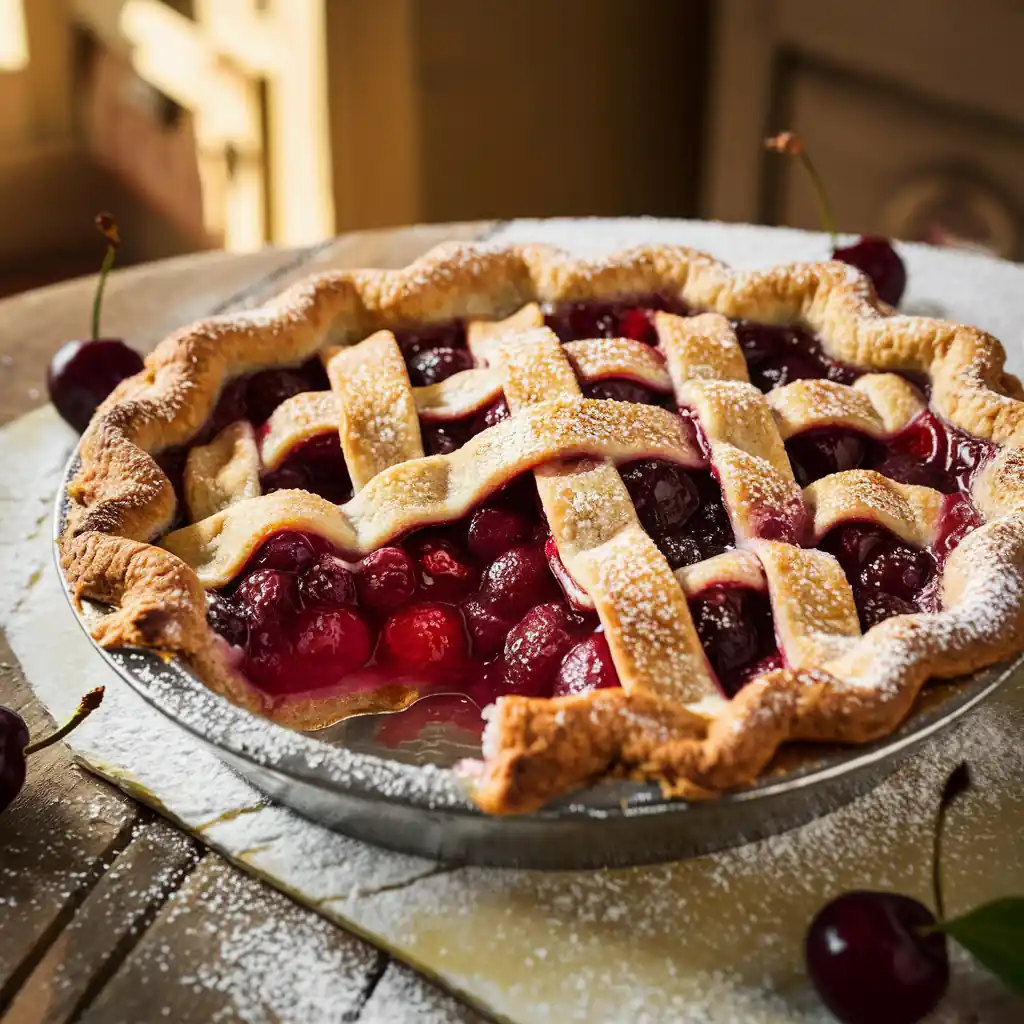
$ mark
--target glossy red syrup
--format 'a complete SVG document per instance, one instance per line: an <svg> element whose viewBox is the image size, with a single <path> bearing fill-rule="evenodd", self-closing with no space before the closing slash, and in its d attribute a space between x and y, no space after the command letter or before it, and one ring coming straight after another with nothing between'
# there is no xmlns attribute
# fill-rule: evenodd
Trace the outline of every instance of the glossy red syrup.
<svg viewBox="0 0 1024 1024"><path fill-rule="evenodd" d="M230 587L211 597L209 619L215 630L243 651L242 667L247 676L264 691L287 699L318 691L355 692L398 683L426 692L459 692L482 708L503 694L550 697L619 684L597 616L566 597L551 563L557 558L541 513L532 476L523 475L464 518L447 525L420 530L361 559L349 560L318 537L292 532L276 534L266 540ZM623 477L634 496L640 518L676 564L705 559L732 544L732 535L711 474L690 473L667 463L648 460L623 466ZM720 597L709 592L693 604L711 660L730 693L742 685L745 670L774 649L767 601L737 590Z"/></svg>
<svg viewBox="0 0 1024 1024"><path fill-rule="evenodd" d="M557 559L530 474L524 474L460 521L415 532L361 559L349 560L316 537L291 532L270 537L230 587L210 596L209 617L212 627L241 652L243 670L258 687L285 700L327 691L345 693L402 684L425 694L457 694L427 701L433 716L452 703L467 721L502 694L559 696L619 685L600 623ZM843 469L874 468L900 482L925 484L950 495L935 550L921 552L872 524L842 523L820 545L835 554L849 577L864 628L895 614L934 606L936 573L946 555L979 521L967 495L972 476L991 454L991 446L946 427L929 411L884 445L850 430L810 431L786 443L801 486ZM706 560L736 544L718 483L710 471L688 471L666 462L643 460L622 466L622 477L645 529L675 569ZM767 595L744 588L712 586L690 602L697 632L724 692L733 696L751 677L782 664ZM800 329L740 322L735 326L755 385L765 391L808 376L851 383L861 371L828 358L814 338ZM655 346L654 311L688 312L664 297L647 296L615 302L562 304L545 308L545 321L563 341L622 335ZM259 427L280 401L302 391L328 387L321 367L311 362L295 370L269 371L238 379L225 389L203 439L242 416ZM298 487L344 503L352 491L336 436L308 441L262 481L264 490ZM414 386L436 383L472 366L463 323L395 331ZM464 420L421 424L426 453L449 453L509 416L507 404L502 399ZM583 386L591 398L650 403L674 409L672 401L631 380L607 379ZM163 457L171 474L181 472L174 452ZM779 523L780 536L789 537L791 523Z"/></svg>

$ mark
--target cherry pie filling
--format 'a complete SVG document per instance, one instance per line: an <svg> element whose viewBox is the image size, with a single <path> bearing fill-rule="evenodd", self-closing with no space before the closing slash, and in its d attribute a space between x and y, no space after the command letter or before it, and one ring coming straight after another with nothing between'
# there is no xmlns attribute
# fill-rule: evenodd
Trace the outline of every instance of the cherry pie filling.
<svg viewBox="0 0 1024 1024"><path fill-rule="evenodd" d="M460 692L481 709L502 695L559 696L619 685L609 648L596 614L561 564L542 512L531 473L512 481L459 521L412 532L361 559L351 560L317 536L288 531L268 537L229 587L209 594L208 620L233 650L236 663L251 683L276 699L303 699L327 692L356 693L401 685L418 695ZM992 445L950 428L926 410L900 433L883 441L843 428L807 430L785 444L800 486L847 469L873 469L898 482L927 486L947 495L938 539L930 550L910 546L876 523L842 522L817 545L836 556L850 582L864 630L893 615L937 608L937 574L946 555L980 521L968 495L971 478L992 452ZM641 523L675 570L704 561L735 547L732 525L713 471L690 471L668 462L646 459L618 467ZM750 678L781 664L767 592L725 581L709 583L688 598L697 633L724 694L732 697ZM820 378L850 385L863 372L830 359L811 335L797 328L738 322L737 333L754 385L766 392L798 379ZM544 309L545 321L563 342L586 338L625 337L657 346L654 315L659 308L686 315L678 303L656 296L634 301L570 303ZM202 436L207 439L235 419L246 418L259 430L279 403L293 395L329 386L319 363L311 361L296 370L264 371L233 382L223 394ZM264 491L299 487L341 504L353 495L338 439L334 433L307 440L260 480ZM462 323L394 332L414 387L435 384L474 365ZM426 454L446 454L510 415L501 399L461 420L420 422ZM609 377L582 385L587 397L657 404L674 410L673 400L634 380Z"/></svg>

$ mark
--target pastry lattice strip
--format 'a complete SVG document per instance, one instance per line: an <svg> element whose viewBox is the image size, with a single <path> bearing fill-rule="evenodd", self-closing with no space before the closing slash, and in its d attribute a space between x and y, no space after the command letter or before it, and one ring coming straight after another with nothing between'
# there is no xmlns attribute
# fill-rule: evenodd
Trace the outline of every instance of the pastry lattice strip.
<svg viewBox="0 0 1024 1024"><path fill-rule="evenodd" d="M731 318L804 325L820 336L830 357L878 370L928 373L935 410L954 426L1002 445L1024 442L1024 395L1018 382L1003 370L1004 351L996 340L974 328L879 310L864 279L838 264L796 265L759 273L735 273L708 256L678 247L652 246L589 262L540 246L501 249L443 248L401 272L338 272L307 280L258 311L203 321L170 337L147 360L147 371L116 389L81 443L82 468L69 490L71 505L60 553L74 592L115 605L95 632L108 645L139 643L185 653L212 686L240 703L275 714L247 691L241 692L213 655L198 578L182 562L145 543L161 535L176 514L173 489L150 455L189 442L205 423L223 386L239 373L302 362L327 344L349 344L391 324L503 315L524 303L611 299L662 292ZM504 699L491 726L492 760L478 790L480 803L492 810L522 810L615 768L660 780L675 793L739 785L754 777L778 744L790 738L863 740L886 733L906 712L925 678L969 672L1013 653L1024 637L1024 464L1018 449L1004 447L975 480L971 493L989 522L955 548L943 573L943 612L899 617L881 623L815 674L774 673L750 684L711 721L653 696L605 690L585 697L533 702ZM569 772L562 744L568 737L575 766Z"/></svg>

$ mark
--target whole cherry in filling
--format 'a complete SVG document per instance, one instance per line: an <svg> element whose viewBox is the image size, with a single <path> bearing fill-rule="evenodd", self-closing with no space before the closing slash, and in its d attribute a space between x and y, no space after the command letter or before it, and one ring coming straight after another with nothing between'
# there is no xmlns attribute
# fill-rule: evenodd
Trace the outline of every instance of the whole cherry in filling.
<svg viewBox="0 0 1024 1024"><path fill-rule="evenodd" d="M755 669L776 650L771 612L767 596L749 588L715 585L702 592L689 603L694 624L708 659L722 687L729 696L734 695Z"/></svg>
<svg viewBox="0 0 1024 1024"><path fill-rule="evenodd" d="M887 530L874 524L846 523L835 528L822 540L821 548L835 555L850 582L862 627L866 630L884 619L900 614L907 614L921 610L926 589L936 572L935 557L929 552L901 541Z"/></svg>

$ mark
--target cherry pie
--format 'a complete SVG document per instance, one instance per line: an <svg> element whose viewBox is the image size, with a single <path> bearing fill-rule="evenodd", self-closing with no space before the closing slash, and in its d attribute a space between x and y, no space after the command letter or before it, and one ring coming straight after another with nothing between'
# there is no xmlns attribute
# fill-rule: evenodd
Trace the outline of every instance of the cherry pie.
<svg viewBox="0 0 1024 1024"><path fill-rule="evenodd" d="M587 263L546 247L492 248L443 247L404 270L328 273L305 281L262 310L205 320L170 336L102 406L85 435L60 550L76 594L110 606L94 633L101 644L153 646L184 657L211 687L241 706L298 729L319 729L355 712L398 710L430 694L458 692L488 711L483 760L470 774L475 800L490 813L523 812L608 774L658 781L667 794L698 798L751 782L786 740L862 742L887 734L904 718L926 680L971 672L1024 648L1024 416L1024 396L997 340L974 328L895 313L856 270L836 262L740 274L693 250L658 245Z"/></svg>

